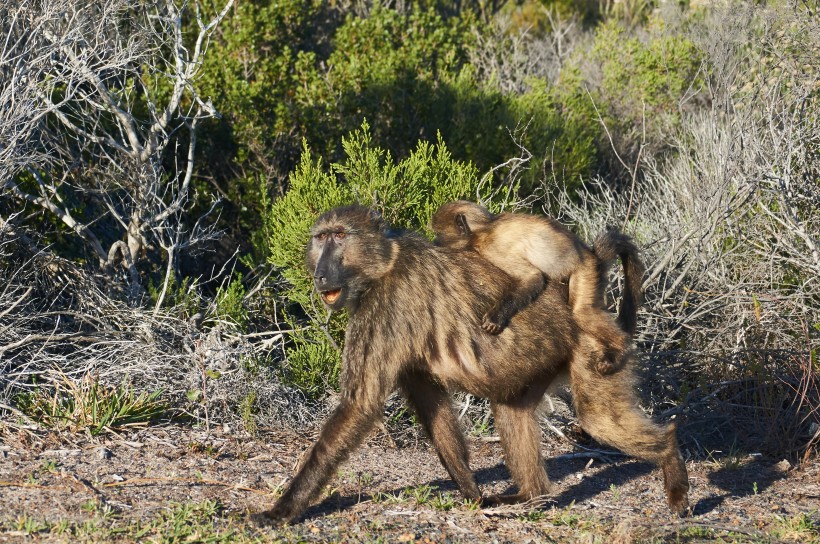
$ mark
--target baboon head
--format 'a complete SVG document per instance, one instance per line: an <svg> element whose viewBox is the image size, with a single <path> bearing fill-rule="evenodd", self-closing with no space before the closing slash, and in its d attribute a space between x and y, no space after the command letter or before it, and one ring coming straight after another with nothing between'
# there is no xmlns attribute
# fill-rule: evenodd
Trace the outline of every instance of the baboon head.
<svg viewBox="0 0 820 544"><path fill-rule="evenodd" d="M487 209L480 205L469 201L460 200L447 203L441 206L433 216L431 223L432 228L436 236L434 241L438 245L455 249L465 249L469 246L471 234L485 228L492 222L494 217Z"/></svg>
<svg viewBox="0 0 820 544"><path fill-rule="evenodd" d="M380 278L392 268L398 249L392 238L393 236L379 214L362 206L353 205L333 209L319 217L311 229L311 237L306 249L306 264L313 277L315 287L325 305L333 311L344 308L353 309L362 293L366 291L369 285Z"/></svg>

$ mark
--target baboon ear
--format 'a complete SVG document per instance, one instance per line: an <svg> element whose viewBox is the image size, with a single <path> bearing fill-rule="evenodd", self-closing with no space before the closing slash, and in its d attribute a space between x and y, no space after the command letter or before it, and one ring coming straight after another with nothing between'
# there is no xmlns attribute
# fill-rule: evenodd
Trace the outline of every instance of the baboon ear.
<svg viewBox="0 0 820 544"><path fill-rule="evenodd" d="M471 230L466 219L465 214L457 214L455 218L455 222L456 228L460 231L462 235L467 236L471 235Z"/></svg>
<svg viewBox="0 0 820 544"><path fill-rule="evenodd" d="M382 214L378 211L372 208L368 208L368 218L372 226L378 230L385 230L387 227L387 225Z"/></svg>

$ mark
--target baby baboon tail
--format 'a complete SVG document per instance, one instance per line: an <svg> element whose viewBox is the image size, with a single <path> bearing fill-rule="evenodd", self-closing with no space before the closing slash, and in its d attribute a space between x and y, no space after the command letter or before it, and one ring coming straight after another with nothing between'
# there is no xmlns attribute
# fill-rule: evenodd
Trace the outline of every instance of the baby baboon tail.
<svg viewBox="0 0 820 544"><path fill-rule="evenodd" d="M606 284L606 275L612 262L619 256L623 265L625 280L625 286L618 316L618 323L630 336L634 336L637 323L637 311L643 302L642 279L645 272L645 267L639 256L638 249L629 236L625 235L615 228L610 228L608 231L598 236L593 245L593 251L600 260L600 272L602 284Z"/></svg>

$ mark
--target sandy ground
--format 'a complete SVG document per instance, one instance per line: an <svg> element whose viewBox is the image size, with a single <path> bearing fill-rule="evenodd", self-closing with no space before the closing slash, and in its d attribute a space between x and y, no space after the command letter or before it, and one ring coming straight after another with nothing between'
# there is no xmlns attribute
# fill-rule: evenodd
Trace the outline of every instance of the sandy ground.
<svg viewBox="0 0 820 544"><path fill-rule="evenodd" d="M692 518L676 520L665 507L661 472L649 464L622 456L585 452L566 443L544 443L549 477L557 484L557 493L534 515L525 509L477 510L463 505L459 494L431 448L421 439L397 448L383 437L373 437L342 467L325 495L292 530L306 540L330 540L538 542L608 535L627 541L671 537L687 527L706 527L761 541L782 539L768 536L780 520L807 513L816 521L820 507L820 469L815 462L794 468L789 462L755 456L690 462ZM6 436L0 448L0 520L19 519L23 514L36 519L82 521L94 515L86 508L90 500L107 505L122 519L152 519L175 502L219 501L224 512L241 518L270 506L312 438L289 432L264 432L254 437L233 434L228 428L209 433L175 426L148 429L117 438L72 441L57 435L32 442L23 434ZM511 486L499 444L491 438L470 438L471 464L484 494L502 492ZM449 493L457 504L451 510L420 498L426 485L438 488L434 494ZM796 540L811 539L811 531ZM7 532L0 540L15 538Z"/></svg>

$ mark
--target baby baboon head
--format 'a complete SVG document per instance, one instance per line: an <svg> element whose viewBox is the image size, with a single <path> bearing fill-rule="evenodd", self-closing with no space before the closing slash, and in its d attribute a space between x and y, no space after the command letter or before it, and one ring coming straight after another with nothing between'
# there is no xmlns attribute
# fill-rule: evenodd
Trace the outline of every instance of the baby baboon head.
<svg viewBox="0 0 820 544"><path fill-rule="evenodd" d="M469 201L460 200L447 203L441 206L433 216L431 223L432 229L436 235L435 244L454 249L464 249L468 247L473 233L482 231L493 221L494 217L487 209L480 205Z"/></svg>

